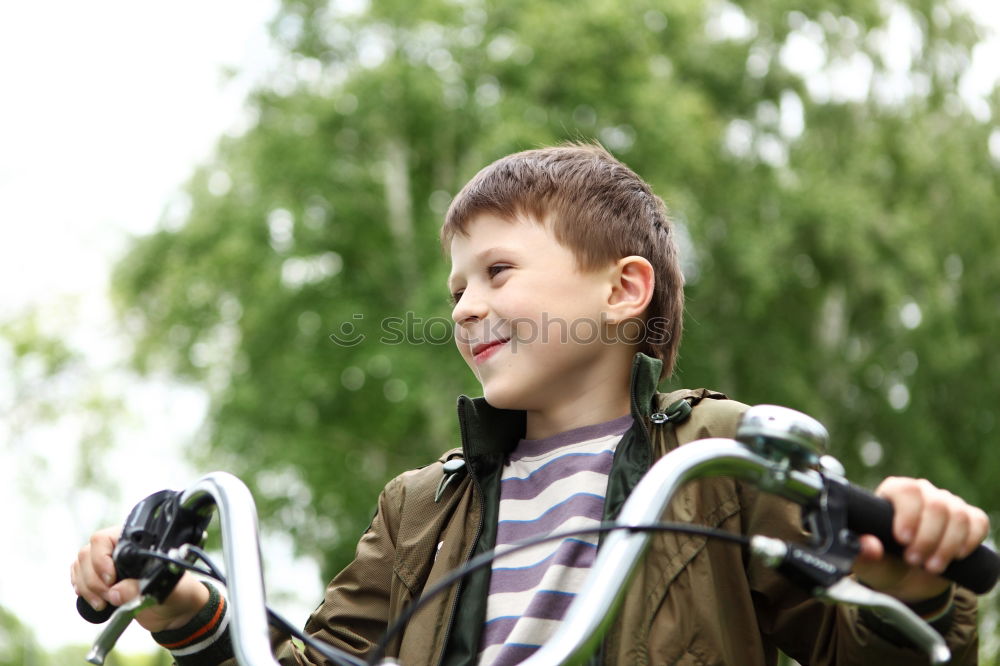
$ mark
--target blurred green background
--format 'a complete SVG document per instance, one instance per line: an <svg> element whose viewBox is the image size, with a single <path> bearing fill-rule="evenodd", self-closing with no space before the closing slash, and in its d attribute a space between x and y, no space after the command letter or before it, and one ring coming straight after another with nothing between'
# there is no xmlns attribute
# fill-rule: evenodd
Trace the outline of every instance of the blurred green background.
<svg viewBox="0 0 1000 666"><path fill-rule="evenodd" d="M598 140L646 179L670 207L683 243L688 302L678 372L664 387L713 387L745 402L785 404L818 417L831 431L831 448L856 482L872 485L889 473L925 477L996 514L1000 506L1000 459L992 455L997 429L1000 214L1000 92L970 100L959 91L982 31L953 5L925 0L780 1L612 0L482 2L473 0L379 1L354 5L306 1L285 1L270 27L283 61L247 100L255 120L243 134L221 138L214 159L191 176L186 210L165 218L158 232L133 239L114 269L113 294L139 373L161 373L206 389L210 397L207 421L189 448L200 469L227 468L252 485L267 529L288 532L301 552L319 559L324 581L348 561L386 480L457 444L454 397L478 388L447 338L447 265L436 235L451 196L483 165L509 152L572 140ZM0 329L16 359L44 359L44 381L56 382L73 352L21 319ZM114 400L93 399L92 469L98 469L117 420ZM997 661L995 602L985 602L982 661ZM380 322L408 316L406 343L387 344ZM44 654L6 659L0 642L0 664L48 664ZM331 337L352 332L366 337L356 345L338 345ZM13 635L16 620L6 615L0 637Z"/></svg>

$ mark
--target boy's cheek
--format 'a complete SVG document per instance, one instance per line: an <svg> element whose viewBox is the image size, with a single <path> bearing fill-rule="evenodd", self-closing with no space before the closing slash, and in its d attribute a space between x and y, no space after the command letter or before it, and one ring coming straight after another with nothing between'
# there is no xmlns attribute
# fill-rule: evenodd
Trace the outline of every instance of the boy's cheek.
<svg viewBox="0 0 1000 666"><path fill-rule="evenodd" d="M459 344L457 347L460 355L469 367L474 370L474 366L473 361L471 350L468 346Z"/></svg>
<svg viewBox="0 0 1000 666"><path fill-rule="evenodd" d="M478 343L477 337L468 331L460 327L456 327L454 338L456 346L464 358L471 359L471 350L474 345Z"/></svg>

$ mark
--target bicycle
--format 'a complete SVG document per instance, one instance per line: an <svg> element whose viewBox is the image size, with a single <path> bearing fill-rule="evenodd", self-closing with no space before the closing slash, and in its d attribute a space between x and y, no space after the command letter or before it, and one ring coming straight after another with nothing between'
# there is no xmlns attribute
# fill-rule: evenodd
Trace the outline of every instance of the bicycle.
<svg viewBox="0 0 1000 666"><path fill-rule="evenodd" d="M744 413L734 439L716 438L700 440L672 450L653 465L629 496L617 520L585 531L609 533L583 585L552 638L523 663L528 666L576 663L588 657L613 619L616 607L653 531L673 530L726 539L748 546L750 553L826 602L851 604L870 609L927 653L932 664L946 664L951 656L942 636L899 600L861 585L848 576L858 551L857 534L875 534L890 552L901 553L902 547L892 539L892 505L847 481L839 461L822 453L829 437L821 423L792 409L760 404ZM382 657L387 643L421 604L474 570L488 565L496 558L550 539L561 539L580 532L547 535L474 558L423 594L387 630L366 662L317 642L268 609L265 605L254 500L244 484L232 475L220 471L202 477L184 491L160 491L140 502L130 513L113 556L120 577L139 578L142 595L131 603L98 614L79 598L78 610L92 621L111 620L96 640L86 661L100 665L137 612L166 598L186 568L223 581L223 576L200 547L213 510L219 512L231 614L231 636L237 661L244 666L275 666L268 637L268 620L316 649L334 663L375 666L398 663ZM710 476L731 476L800 504L812 538L807 545L791 543L761 535L743 536L699 526L657 522L677 490L686 482ZM968 557L952 562L942 575L981 595L993 588L1000 573L1000 556L982 544ZM200 559L208 569L194 565Z"/></svg>

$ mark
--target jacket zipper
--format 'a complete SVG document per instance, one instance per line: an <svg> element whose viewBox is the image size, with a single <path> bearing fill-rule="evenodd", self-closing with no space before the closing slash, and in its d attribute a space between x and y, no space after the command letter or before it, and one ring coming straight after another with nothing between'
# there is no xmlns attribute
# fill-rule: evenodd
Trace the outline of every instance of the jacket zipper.
<svg viewBox="0 0 1000 666"><path fill-rule="evenodd" d="M478 495L480 515L475 535L467 552L464 562L468 562L472 557L481 536L484 521L485 507L484 495L478 478L474 471L471 460L466 460L469 467L469 472L474 488ZM448 624L442 641L440 657L437 663L441 666L444 662L450 636L454 623L458 602L464 586L464 578L459 581L448 615ZM459 418L460 432L463 448L463 454L466 450L467 438L467 429L464 414L460 413Z"/></svg>

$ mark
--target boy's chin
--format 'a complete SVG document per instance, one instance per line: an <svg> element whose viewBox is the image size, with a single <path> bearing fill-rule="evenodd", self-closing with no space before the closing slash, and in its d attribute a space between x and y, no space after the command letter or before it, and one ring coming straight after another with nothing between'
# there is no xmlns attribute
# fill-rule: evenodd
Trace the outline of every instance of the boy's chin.
<svg viewBox="0 0 1000 666"><path fill-rule="evenodd" d="M497 409L508 409L506 410L518 409L510 401L506 401L502 396L498 396L484 390L483 396L489 405Z"/></svg>
<svg viewBox="0 0 1000 666"><path fill-rule="evenodd" d="M483 385L483 396L488 404L493 407L498 409L513 410L523 410L527 409L523 397L512 392L497 388Z"/></svg>

